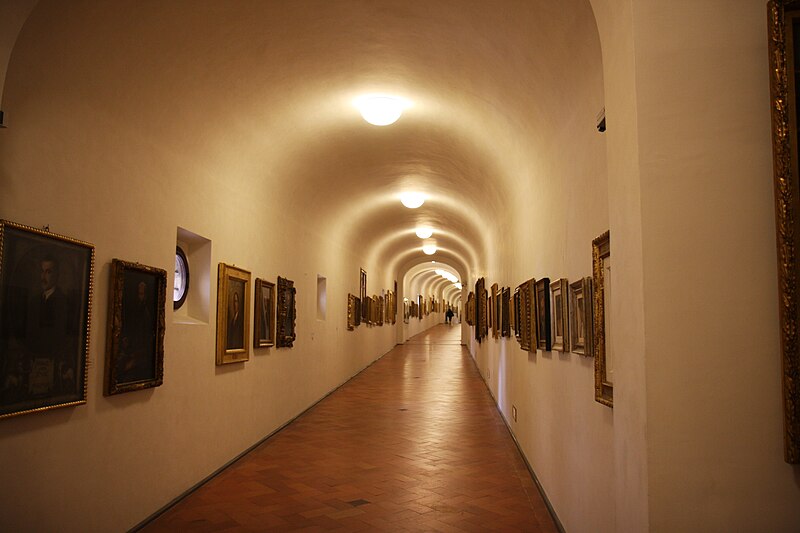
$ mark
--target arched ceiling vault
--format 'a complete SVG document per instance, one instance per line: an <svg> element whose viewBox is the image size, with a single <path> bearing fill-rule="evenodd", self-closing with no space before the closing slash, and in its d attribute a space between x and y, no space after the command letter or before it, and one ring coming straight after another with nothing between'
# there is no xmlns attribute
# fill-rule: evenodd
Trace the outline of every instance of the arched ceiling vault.
<svg viewBox="0 0 800 533"><path fill-rule="evenodd" d="M333 255L343 248L384 270L386 279L403 275L415 263L438 258L453 264L465 284L500 254L493 247L512 220L520 220L521 190L531 196L537 182L553 178L541 172L551 133L570 112L561 93L565 87L580 87L585 69L575 63L599 61L599 45L589 0L506 0L489 4L480 0L423 0L254 2L231 0L225 2L161 3L142 8L135 3L88 6L40 2L20 36L30 30L29 59L53 66L52 80L69 91L73 80L91 80L76 98L91 102L94 113L133 125L149 124L159 140L153 143L153 154L166 153L250 196L281 199L282 213L256 212L263 227L291 223L316 230ZM396 124L382 128L365 124L351 103L356 97L374 91L404 96L412 105ZM423 256L413 228L421 222L433 226L439 250L434 257ZM401 206L396 195L411 188L429 195L426 204L414 211ZM37 27L65 32L52 37L60 49L36 48ZM585 58L574 53L578 39L585 39L590 53Z"/></svg>

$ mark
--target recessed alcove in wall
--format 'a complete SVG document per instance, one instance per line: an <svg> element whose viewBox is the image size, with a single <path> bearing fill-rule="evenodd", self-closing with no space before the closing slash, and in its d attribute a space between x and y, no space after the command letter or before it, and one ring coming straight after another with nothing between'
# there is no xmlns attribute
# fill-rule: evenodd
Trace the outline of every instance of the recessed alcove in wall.
<svg viewBox="0 0 800 533"><path fill-rule="evenodd" d="M189 270L189 278L188 295L184 304L173 313L173 322L181 324L209 324L210 293L211 249L211 240L183 228L177 227L177 246L182 248L188 260ZM175 279L173 274L173 288Z"/></svg>
<svg viewBox="0 0 800 533"><path fill-rule="evenodd" d="M317 320L326 320L327 302L327 278L317 274Z"/></svg>

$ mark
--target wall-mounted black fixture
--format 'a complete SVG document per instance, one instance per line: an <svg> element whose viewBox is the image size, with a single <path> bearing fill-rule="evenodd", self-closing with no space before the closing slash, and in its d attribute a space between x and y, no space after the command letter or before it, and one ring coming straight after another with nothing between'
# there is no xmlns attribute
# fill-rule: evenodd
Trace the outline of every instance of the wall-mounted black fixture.
<svg viewBox="0 0 800 533"><path fill-rule="evenodd" d="M605 109L603 107L597 116L597 128L598 132L603 133L606 131L606 126Z"/></svg>
<svg viewBox="0 0 800 533"><path fill-rule="evenodd" d="M598 132L602 133L606 131L606 127L605 108L602 108L596 117L597 127Z"/></svg>

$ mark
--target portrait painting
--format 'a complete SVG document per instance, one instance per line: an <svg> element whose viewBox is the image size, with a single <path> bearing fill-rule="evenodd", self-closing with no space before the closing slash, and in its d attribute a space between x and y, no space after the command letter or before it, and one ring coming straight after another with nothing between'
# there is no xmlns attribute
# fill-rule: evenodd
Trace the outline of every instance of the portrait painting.
<svg viewBox="0 0 800 533"><path fill-rule="evenodd" d="M250 318L249 314L250 306L250 290L251 272L220 262L218 272L217 319L217 337L216 364L220 365L245 361L249 360L249 332Z"/></svg>
<svg viewBox="0 0 800 533"><path fill-rule="evenodd" d="M166 287L166 270L118 259L113 259L111 267L111 283L109 297L109 314L106 344L105 395L111 395L160 386L163 382Z"/></svg>
<svg viewBox="0 0 800 533"><path fill-rule="evenodd" d="M274 341L275 319L274 284L258 277L255 284L254 335L254 348L274 346Z"/></svg>
<svg viewBox="0 0 800 533"><path fill-rule="evenodd" d="M87 367L94 260L94 247L88 243L39 229L7 221L0 221L0 418L86 403Z"/></svg>

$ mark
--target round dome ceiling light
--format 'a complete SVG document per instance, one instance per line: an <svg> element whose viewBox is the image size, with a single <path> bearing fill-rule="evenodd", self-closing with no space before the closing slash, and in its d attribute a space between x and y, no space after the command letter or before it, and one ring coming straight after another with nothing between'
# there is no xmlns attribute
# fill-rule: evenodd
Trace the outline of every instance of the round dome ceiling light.
<svg viewBox="0 0 800 533"><path fill-rule="evenodd" d="M437 250L437 246L434 244L427 244L423 245L422 250L426 255L431 255L435 254Z"/></svg>
<svg viewBox="0 0 800 533"><path fill-rule="evenodd" d="M419 207L424 204L425 198L425 194L418 192L407 192L400 194L401 203L407 208L414 209Z"/></svg>
<svg viewBox="0 0 800 533"><path fill-rule="evenodd" d="M398 120L404 111L410 105L407 101L398 97L386 95L367 95L359 98L355 101L355 105L359 110L364 120L373 125L380 126L384 126L392 124Z"/></svg>
<svg viewBox="0 0 800 533"><path fill-rule="evenodd" d="M416 236L422 239L430 238L432 236L433 232L432 228L426 227L419 227L415 229Z"/></svg>

